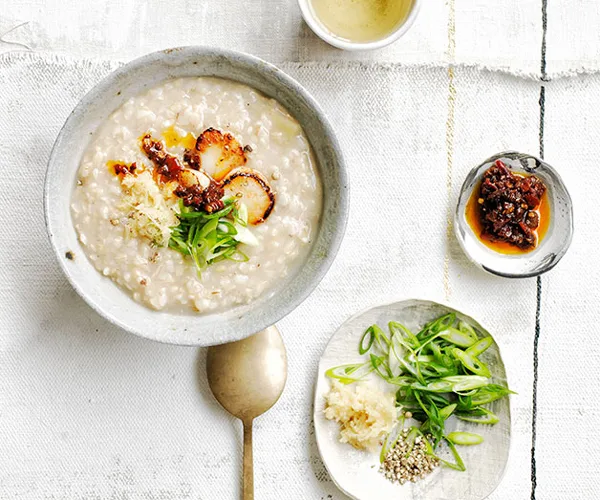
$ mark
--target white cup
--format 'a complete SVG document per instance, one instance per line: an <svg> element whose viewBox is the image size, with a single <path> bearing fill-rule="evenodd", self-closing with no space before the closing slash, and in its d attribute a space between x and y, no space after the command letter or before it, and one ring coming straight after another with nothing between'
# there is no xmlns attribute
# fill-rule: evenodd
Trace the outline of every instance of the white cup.
<svg viewBox="0 0 600 500"><path fill-rule="evenodd" d="M413 0L411 9L406 19L387 35L380 39L374 41L364 42L355 42L343 39L328 30L318 18L310 4L312 0L298 0L299 5L304 19L313 32L323 40L333 46L345 50L354 51L378 49L386 46L396 41L406 33L412 25L417 16L421 4L421 0Z"/></svg>

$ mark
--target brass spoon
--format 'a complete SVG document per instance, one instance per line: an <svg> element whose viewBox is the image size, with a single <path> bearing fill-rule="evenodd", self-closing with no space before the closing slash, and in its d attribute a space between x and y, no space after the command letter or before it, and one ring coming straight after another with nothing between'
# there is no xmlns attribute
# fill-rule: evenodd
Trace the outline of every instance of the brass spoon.
<svg viewBox="0 0 600 500"><path fill-rule="evenodd" d="M285 347L281 336L276 326L272 326L244 340L208 348L207 358L207 374L209 385L215 397L228 412L242 421L244 434L243 477L243 500L254 500L253 456L252 451L252 425L254 419L268 410L276 403L284 389L287 377L287 360Z"/></svg>

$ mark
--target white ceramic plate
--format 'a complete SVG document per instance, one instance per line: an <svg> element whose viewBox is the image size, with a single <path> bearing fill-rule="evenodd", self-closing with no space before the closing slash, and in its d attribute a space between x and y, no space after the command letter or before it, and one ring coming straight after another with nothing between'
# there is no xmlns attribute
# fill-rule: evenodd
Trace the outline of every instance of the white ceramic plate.
<svg viewBox="0 0 600 500"><path fill-rule="evenodd" d="M379 450L375 453L362 452L339 442L339 425L324 418L324 395L328 392L330 385L325 375L326 370L337 365L363 361L365 357L358 354L358 344L366 328L375 323L385 329L390 320L398 321L417 333L426 322L449 312L455 312L458 318L469 323L483 336L490 334L481 325L471 318L445 305L423 300L407 300L373 308L358 314L346 321L331 338L320 360L315 394L314 417L317 444L323 461L335 484L346 494L356 500L450 500L481 500L488 496L500 482L508 460L511 432L510 403L508 398L503 398L490 404L488 408L499 417L500 422L493 426L469 423L451 417L446 424L447 433L456 430L478 433L484 437L484 442L476 446L458 448L467 470L461 473L444 467L439 467L422 481L401 485L389 482L379 471ZM498 346L494 343L480 358L489 365L496 383L506 383L506 375Z"/></svg>

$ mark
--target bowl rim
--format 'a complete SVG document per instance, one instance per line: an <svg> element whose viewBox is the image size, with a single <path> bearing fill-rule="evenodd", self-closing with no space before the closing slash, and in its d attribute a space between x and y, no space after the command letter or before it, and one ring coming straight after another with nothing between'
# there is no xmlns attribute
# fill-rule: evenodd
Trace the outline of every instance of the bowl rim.
<svg viewBox="0 0 600 500"><path fill-rule="evenodd" d="M43 202L46 231L62 272L76 292L93 309L104 318L128 332L147 339L167 344L193 346L209 346L243 339L276 323L289 314L309 296L323 279L336 257L344 237L347 224L349 208L349 182L347 169L341 145L327 116L314 98L301 84L274 65L252 55L237 51L206 46L192 45L155 51L134 59L111 72L86 92L69 114L61 128L54 143L47 164L44 182ZM58 197L53 196L51 182L52 174L61 168L57 162L62 144L69 136L71 125L85 113L86 108L101 96L111 92L124 75L140 70L146 65L159 62L162 57L162 64L168 65L168 57L172 54L189 58L189 64L202 58L221 57L251 67L269 80L274 79L289 90L314 113L326 134L330 149L334 152L337 165L336 179L339 185L339 193L335 204L338 209L329 231L329 243L326 256L319 261L303 287L296 288L288 303L281 303L270 311L256 312L260 309L251 309L246 315L246 325L214 341L205 342L191 335L187 338L158 337L140 329L105 310L101 302L95 299L70 272L65 254L60 246L64 233L56 230L58 219L54 205L58 203ZM190 318L190 331L195 326L194 321L207 317L206 313L186 316ZM323 212L320 213L319 232L323 231ZM183 315L159 311L168 317L179 317ZM213 314L219 314L235 310L235 306ZM112 285L131 295L111 280ZM159 312L144 306L150 314ZM252 319L257 326L248 327ZM274 300L271 295L267 301ZM231 78L243 84L248 84Z"/></svg>
<svg viewBox="0 0 600 500"><path fill-rule="evenodd" d="M368 42L354 42L340 38L336 36L325 28L311 10L310 4L311 0L298 0L298 4L305 22L317 36L327 43L339 49L350 51L363 51L379 49L387 46L395 42L403 36L413 25L417 17L421 7L421 0L412 0L413 4L407 18L390 33L386 36L380 39Z"/></svg>
<svg viewBox="0 0 600 500"><path fill-rule="evenodd" d="M454 233L465 255L476 265L489 273L503 278L518 279L537 277L553 269L567 252L573 239L574 227L573 202L565 183L557 170L544 160L534 155L519 152L515 150L504 150L489 157L471 169L467 175L461 187L454 215ZM505 157L510 157L511 155L520 160L533 160L553 175L564 191L568 209L568 217L569 221L568 230L560 250L552 261L541 268L531 272L511 273L492 268L475 259L467 249L461 230L460 218L462 217L462 201L472 177L481 177L477 172L486 164ZM516 254L509 257L518 259L520 255ZM467 230L474 234L472 228L468 226ZM535 174L535 169L531 169L531 173ZM468 193L469 198L472 193Z"/></svg>

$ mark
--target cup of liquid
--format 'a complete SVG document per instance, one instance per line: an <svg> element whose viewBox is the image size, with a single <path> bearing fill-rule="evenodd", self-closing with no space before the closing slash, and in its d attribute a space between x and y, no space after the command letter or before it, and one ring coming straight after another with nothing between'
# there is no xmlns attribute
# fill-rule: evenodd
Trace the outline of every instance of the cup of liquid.
<svg viewBox="0 0 600 500"><path fill-rule="evenodd" d="M309 26L321 39L338 48L348 50L368 50L380 48L392 43L406 33L416 18L422 0L298 0L304 19Z"/></svg>

